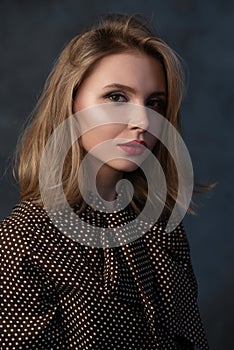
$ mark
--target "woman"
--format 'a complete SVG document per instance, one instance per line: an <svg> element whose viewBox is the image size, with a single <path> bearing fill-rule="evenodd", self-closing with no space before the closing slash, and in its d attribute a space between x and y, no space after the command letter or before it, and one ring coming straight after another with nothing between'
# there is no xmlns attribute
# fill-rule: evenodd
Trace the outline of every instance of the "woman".
<svg viewBox="0 0 234 350"><path fill-rule="evenodd" d="M197 287L191 264L187 239L181 223L169 233L166 229L167 222L175 204L179 185L175 163L164 145L159 142L160 137L151 131L157 129L149 110L160 119L160 114L179 131L179 111L182 94L182 72L179 61L174 53L164 42L154 35L150 28L139 18L122 15L108 15L95 26L72 40L61 54L49 77L32 119L21 140L18 161L18 179L21 192L21 202L1 224L1 287L3 291L1 321L1 349L194 349L195 345L202 349L208 348L197 306ZM141 220L139 225L132 226L140 235L125 236L125 227L135 221L137 216L144 208L149 198L153 214L157 216L158 208L154 202L161 196L165 199L162 213L156 222L145 230ZM167 186L166 195L152 191L159 179L154 177L156 173L152 172L150 180L142 169L144 163L150 163L149 153L156 155L163 169ZM119 203L124 203L130 192L126 182L118 192L116 188L118 181L129 179L134 187L130 202L118 208ZM60 140L57 136L61 125L65 127L71 116L75 116ZM66 157L60 157L68 138ZM62 188L66 200L58 194L57 188ZM89 157L81 172L81 161ZM61 177L61 187L56 180L57 172ZM129 105L132 113L123 113ZM70 210L77 217L72 222ZM76 121L80 135L76 134L75 127ZM100 232L101 239L94 241ZM96 114L87 113L94 110Z"/></svg>

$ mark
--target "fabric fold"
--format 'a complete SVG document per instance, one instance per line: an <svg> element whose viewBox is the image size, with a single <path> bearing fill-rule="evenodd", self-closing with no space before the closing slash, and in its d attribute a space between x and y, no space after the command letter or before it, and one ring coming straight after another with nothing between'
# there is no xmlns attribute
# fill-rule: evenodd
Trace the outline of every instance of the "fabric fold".
<svg viewBox="0 0 234 350"><path fill-rule="evenodd" d="M22 203L14 212L10 220L21 227L23 222L28 222L26 228L20 234L26 250L24 256L28 256L28 266L33 270L23 271L24 275L40 276L43 282L42 299L30 301L36 311L40 306L32 304L42 302L42 308L48 297L48 289L57 294L51 305L54 311L55 305L63 317L63 326L69 328L71 319L70 312L65 311L68 305L73 311L73 316L83 328L75 333L78 342L86 327L85 321L94 328L99 336L97 342L109 342L106 331L97 326L96 319L100 317L106 325L107 329L111 320L106 321L109 313L114 321L111 327L116 331L115 325L120 325L121 319L126 317L128 327L133 330L136 324L141 330L138 340L145 344L145 349L166 350L170 349L188 350L193 349L195 345L202 350L209 350L199 312L197 301L197 282L191 265L189 244L181 224L173 231L169 233L165 232L166 223L162 221L157 222L145 233L139 238L128 243L114 247L107 247L99 248L80 244L84 237L92 232L86 233L84 222L79 220L71 227L77 241L73 241L55 227L44 210L29 203ZM111 213L93 211L88 207L81 215L85 222L89 223L91 228L100 227L103 231L102 239L108 243L105 236L105 228L111 227L119 243L125 234L125 224L135 220L136 216L133 209L129 206L122 210ZM95 318L91 312L86 318L80 317L81 312L86 313L88 309L85 305L96 312ZM69 223L69 214L57 212L57 216L62 215L62 219ZM140 222L138 226L134 226L139 233L141 228L147 226ZM131 345L135 338L131 338L129 348L136 349L136 345ZM124 338L125 342L129 340L130 333ZM33 215L37 216L37 221L32 220ZM147 344L155 344L147 348ZM135 315L140 315L139 321Z"/></svg>

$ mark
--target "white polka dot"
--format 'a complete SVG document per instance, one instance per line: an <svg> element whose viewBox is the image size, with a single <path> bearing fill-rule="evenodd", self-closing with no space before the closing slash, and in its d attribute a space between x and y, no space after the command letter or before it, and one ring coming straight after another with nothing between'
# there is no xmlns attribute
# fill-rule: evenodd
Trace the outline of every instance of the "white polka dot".
<svg viewBox="0 0 234 350"><path fill-rule="evenodd" d="M184 350L194 349L195 344L199 349L206 350L208 346L201 321L197 304L197 286L190 259L189 245L182 224L169 234L165 232L166 222L159 221L142 237L128 244L114 248L94 248L75 242L57 229L42 208L30 202L23 202L13 210L12 215L0 223L1 275L1 308L0 321L1 329L0 336L1 350L26 349L30 350L37 349L90 349L94 350L121 349L135 350L139 349ZM88 206L79 217L93 226L116 228L116 235L121 235L124 231L124 225L135 218L134 210L129 206L123 210L108 214L103 211L102 203L97 203L98 210L94 211ZM76 231L75 225L69 222L69 216L57 212L57 218L61 215L70 225L69 229ZM89 237L89 232L82 231L82 226L76 235ZM143 228L145 223L139 222L139 228Z"/></svg>

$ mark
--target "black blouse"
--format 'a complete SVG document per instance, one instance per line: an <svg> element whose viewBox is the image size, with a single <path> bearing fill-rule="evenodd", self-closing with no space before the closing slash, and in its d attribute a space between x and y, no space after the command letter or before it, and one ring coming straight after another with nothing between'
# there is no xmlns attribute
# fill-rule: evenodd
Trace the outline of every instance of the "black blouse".
<svg viewBox="0 0 234 350"><path fill-rule="evenodd" d="M166 233L164 222L158 221L146 234L130 243L112 248L97 248L82 244L70 238L59 230L51 220L43 208L29 201L22 203L15 207L11 215L0 224L1 265L0 298L1 309L0 320L0 349L49 349L92 349L165 350L194 349L196 345L199 349L206 350L208 346L201 321L197 304L197 285L191 264L189 246L185 233L181 224L171 233ZM85 221L100 227L117 227L120 231L126 222L134 218L133 210L129 207L119 212L105 213L97 210L92 212L89 207L80 215Z"/></svg>

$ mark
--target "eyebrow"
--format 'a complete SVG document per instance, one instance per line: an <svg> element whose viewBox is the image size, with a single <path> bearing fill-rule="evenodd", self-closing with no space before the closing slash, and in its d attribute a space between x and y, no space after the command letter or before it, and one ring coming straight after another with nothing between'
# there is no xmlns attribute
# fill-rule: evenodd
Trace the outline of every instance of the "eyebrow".
<svg viewBox="0 0 234 350"><path fill-rule="evenodd" d="M102 89L116 88L121 90L125 90L130 92L131 93L136 93L136 90L133 88L129 86L121 84L116 83L112 83L114 84L107 85ZM164 91L154 91L156 92L152 92L149 96L150 97L157 96L161 96L166 98L167 96L166 92Z"/></svg>

